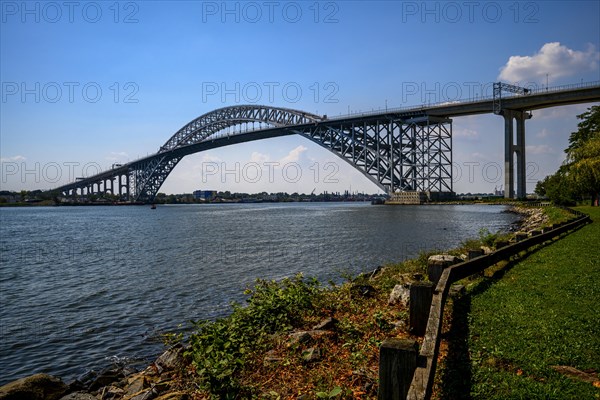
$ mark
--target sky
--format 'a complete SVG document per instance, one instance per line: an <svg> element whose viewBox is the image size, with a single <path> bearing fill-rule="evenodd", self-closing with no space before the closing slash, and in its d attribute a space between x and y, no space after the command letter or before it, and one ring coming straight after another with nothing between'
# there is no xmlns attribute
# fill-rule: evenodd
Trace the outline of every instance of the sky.
<svg viewBox="0 0 600 400"><path fill-rule="evenodd" d="M49 189L155 152L177 131L190 121L217 108L245 104L258 104L291 108L328 116L492 95L492 82L501 81L535 88L600 80L600 1L475 1L471 2L373 1L122 1L29 2L1 0L0 51L0 126L1 190ZM239 192L382 192L370 180L334 154L300 136L291 136L245 143L185 156L159 190L166 193L190 193L197 189ZM453 188L458 193L492 192L503 184L503 118L491 114L453 118ZM537 181L554 172L564 160L569 134L577 129L578 118L593 103L536 110L526 124L527 166L527 192L533 192Z"/></svg>

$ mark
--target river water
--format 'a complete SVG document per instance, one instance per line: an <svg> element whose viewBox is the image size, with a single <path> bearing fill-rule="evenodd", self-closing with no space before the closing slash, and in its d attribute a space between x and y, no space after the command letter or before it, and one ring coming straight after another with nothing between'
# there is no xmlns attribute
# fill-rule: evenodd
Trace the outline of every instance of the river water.
<svg viewBox="0 0 600 400"><path fill-rule="evenodd" d="M502 206L468 205L420 206L375 206L365 203L276 203L266 204L160 205L155 211L145 206L129 206L0 208L0 384L40 371L60 376L68 382L90 369L100 369L115 361L149 362L163 349L159 334L179 327L189 327L189 321L227 315L230 301L243 301L243 290L257 278L279 279L301 272L306 276L316 276L322 281L341 281L341 276L371 270L381 264L413 258L422 250L453 248L466 238L476 237L483 227L490 231L505 230L517 219Z"/></svg>

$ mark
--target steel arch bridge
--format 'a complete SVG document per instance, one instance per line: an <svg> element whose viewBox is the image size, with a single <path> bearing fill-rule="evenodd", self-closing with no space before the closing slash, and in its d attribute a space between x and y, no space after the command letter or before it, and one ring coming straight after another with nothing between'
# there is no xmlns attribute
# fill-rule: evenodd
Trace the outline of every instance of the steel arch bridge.
<svg viewBox="0 0 600 400"><path fill-rule="evenodd" d="M391 193L398 190L452 192L452 122L449 118L431 116L419 111L333 119L293 109L255 105L240 105L217 109L194 119L176 132L155 154L121 165L114 165L112 169L54 189L68 196L85 196L104 193L116 194L129 201L152 202L164 182L176 166L186 155L233 144L288 135L300 135L329 150L353 166L384 191Z"/></svg>

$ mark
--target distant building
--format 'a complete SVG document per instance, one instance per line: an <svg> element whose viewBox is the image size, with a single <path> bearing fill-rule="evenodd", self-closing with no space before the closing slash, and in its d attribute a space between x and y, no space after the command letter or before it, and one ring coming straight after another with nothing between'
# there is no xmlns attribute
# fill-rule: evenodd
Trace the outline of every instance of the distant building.
<svg viewBox="0 0 600 400"><path fill-rule="evenodd" d="M217 196L217 191L211 190L197 190L193 192L194 199L199 200L205 201L209 201L213 199Z"/></svg>
<svg viewBox="0 0 600 400"><path fill-rule="evenodd" d="M390 199L386 201L386 204L422 204L428 200L426 192L408 191L403 191L401 192L396 192L390 195Z"/></svg>
<svg viewBox="0 0 600 400"><path fill-rule="evenodd" d="M389 200L386 200L385 204L423 204L427 202L433 202L446 201L453 200L455 196L454 192L445 192L423 191L402 191L391 194Z"/></svg>

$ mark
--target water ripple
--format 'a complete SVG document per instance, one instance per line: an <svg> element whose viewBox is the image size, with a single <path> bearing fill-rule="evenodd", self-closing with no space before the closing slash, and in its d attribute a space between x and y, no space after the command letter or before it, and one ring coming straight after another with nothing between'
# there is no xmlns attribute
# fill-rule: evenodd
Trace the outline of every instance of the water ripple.
<svg viewBox="0 0 600 400"><path fill-rule="evenodd" d="M300 272L324 280L339 280L341 272L357 273L384 263L413 257L422 250L454 247L467 238L475 236L483 226L492 231L507 228L516 219L513 214L501 213L504 207L476 206L376 207L365 204L293 204L236 204L184 206L160 206L154 212L145 207L66 207L0 208L0 384L37 372L58 374L68 381L91 369L99 369L113 362L148 360L163 349L159 340L161 333L191 320L210 319L226 315L231 301L243 301L242 290L258 278L279 279Z"/></svg>

